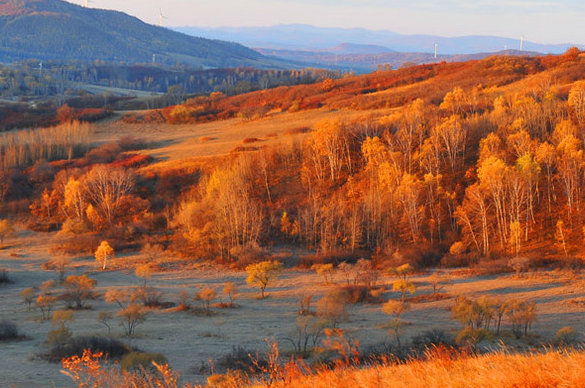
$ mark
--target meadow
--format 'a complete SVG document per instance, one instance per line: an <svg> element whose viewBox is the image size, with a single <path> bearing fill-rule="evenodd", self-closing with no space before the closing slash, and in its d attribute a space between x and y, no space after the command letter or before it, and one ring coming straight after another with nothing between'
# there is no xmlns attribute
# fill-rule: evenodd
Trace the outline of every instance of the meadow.
<svg viewBox="0 0 585 388"><path fill-rule="evenodd" d="M261 299L258 287L245 283L246 273L207 265L197 265L142 277L136 276L134 268L146 259L142 255L127 254L116 257L111 270L101 271L93 257L73 256L65 275L86 274L97 281L97 299L88 301L86 309L73 311L73 320L66 324L74 336L94 335L114 338L143 351L163 354L174 371L180 373L180 381L203 384L212 373L223 373L235 367L221 363L222 358L234 353L234 348L244 349L240 359L268 352L267 339L278 342L283 363L289 358L294 349L289 340L297 337L300 299L311 295L313 303L308 310L315 311L320 299L346 282L341 273L334 274L333 284L326 284L324 278L313 271L291 268L284 271L267 289L267 299ZM568 325L576 330L574 341L581 341L582 317L585 310L585 276L568 271L535 271L524 274L519 278L510 273L478 276L468 271L445 271L451 279L440 292L445 296L438 300L415 297L432 295L432 270L413 274L411 280L417 287L410 310L404 313L403 343L408 347L412 338L432 329L441 329L454 338L461 329L460 323L453 319L451 310L460 295L472 298L496 296L505 300L520 299L534 301L537 305L537 319L529 336L518 339L512 334L510 325L504 320L501 335L482 342L482 346L501 349L503 340L511 351L523 352L551 346L555 332ZM1 316L17 323L19 332L26 337L21 340L1 343L0 354L2 361L0 379L17 387L73 386L73 382L61 372L62 364L48 362L41 356L51 347L46 343L48 333L56 327L49 320L43 321L39 308L28 309L19 294L26 288L36 286L47 280L57 280L58 273L40 268L47 259L52 239L19 229L17 235L8 240L0 256L0 266L7 269L15 283L2 286ZM361 352L379 354L398 349L391 328L392 317L384 313L381 301L346 305L348 316L338 324ZM109 289L136 289L146 284L162 292L161 301L170 302L171 306L148 309L145 322L137 326L133 338L127 338L114 316L109 323L111 330L98 320L100 313L109 312L115 315L119 307L102 299ZM179 311L180 293L186 291L191 295L205 287L216 289L220 295L212 301L210 313L205 312L198 301L188 300L194 310ZM219 308L220 298L227 301L221 294L226 282L233 282L238 288L235 301L237 308ZM400 294L391 290L396 278L383 273L376 285L385 289L380 295L381 300L398 299ZM328 376L324 386L343 386L346 376L335 373ZM283 249L280 253L283 262L294 262L299 252ZM315 352L306 362L329 358L336 352L329 351ZM443 377L436 377L442 384L429 386L450 386ZM480 364L469 367L473 376L473 368L485 368ZM397 374L392 367L382 373ZM65 308L60 301L53 311ZM170 258L163 256L156 260L168 262ZM403 384L410 385L412 380L400 380ZM480 360L490 366L493 360ZM471 362L467 358L453 362ZM452 378L467 379L466 375Z"/></svg>

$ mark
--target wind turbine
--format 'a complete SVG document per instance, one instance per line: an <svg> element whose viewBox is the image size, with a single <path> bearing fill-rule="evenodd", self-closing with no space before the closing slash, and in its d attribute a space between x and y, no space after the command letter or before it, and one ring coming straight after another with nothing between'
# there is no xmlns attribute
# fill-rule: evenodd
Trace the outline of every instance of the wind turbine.
<svg viewBox="0 0 585 388"><path fill-rule="evenodd" d="M435 60L437 57L438 45L439 44L435 43L435 49L434 56Z"/></svg>
<svg viewBox="0 0 585 388"><path fill-rule="evenodd" d="M523 50L524 37L522 34L520 41L520 51L524 51Z"/></svg>
<svg viewBox="0 0 585 388"><path fill-rule="evenodd" d="M159 27L162 27L162 23L163 19L168 19L163 15L162 10L163 9L159 9Z"/></svg>

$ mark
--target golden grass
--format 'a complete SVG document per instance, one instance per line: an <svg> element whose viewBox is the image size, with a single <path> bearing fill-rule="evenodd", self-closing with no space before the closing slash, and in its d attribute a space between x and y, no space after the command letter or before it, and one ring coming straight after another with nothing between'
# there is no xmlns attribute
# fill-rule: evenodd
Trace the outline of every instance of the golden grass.
<svg viewBox="0 0 585 388"><path fill-rule="evenodd" d="M255 121L243 122L238 119L223 120L206 123L182 125L160 124L127 124L120 121L104 121L96 124L96 131L92 140L98 143L104 143L115 141L124 136L132 136L146 139L151 144L151 148L141 151L157 158L160 162L178 161L187 159L216 157L228 155L248 138L256 138L262 141L262 146L276 146L290 143L292 137L302 139L316 123L324 119L339 119L343 121L358 120L364 116L364 111L342 110L335 111L322 109L290 113L276 113ZM377 110L375 114L388 114L391 110ZM281 136L285 134L292 136Z"/></svg>
<svg viewBox="0 0 585 388"><path fill-rule="evenodd" d="M429 361L410 361L404 364L389 366L375 366L362 369L350 368L322 372L306 377L271 386L274 387L301 388L343 388L347 387L374 388L505 388L567 387L577 388L585 386L585 351L550 351L542 354L516 355L503 353L498 353L481 356L469 356L451 357L437 352ZM268 387L264 384L256 384L254 388Z"/></svg>

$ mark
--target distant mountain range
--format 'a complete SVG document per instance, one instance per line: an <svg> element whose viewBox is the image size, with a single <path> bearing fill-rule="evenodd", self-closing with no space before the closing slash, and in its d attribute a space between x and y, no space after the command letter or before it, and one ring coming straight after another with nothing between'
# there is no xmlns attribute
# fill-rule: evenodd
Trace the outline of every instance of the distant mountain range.
<svg viewBox="0 0 585 388"><path fill-rule="evenodd" d="M377 54L394 51L401 52L434 53L435 44L438 44L438 52L442 55L461 55L498 52L506 49L515 50L520 48L520 37L515 39L491 36L442 37L429 35L404 35L389 31L377 31L362 29L323 28L300 24L278 25L270 27L226 27L218 28L184 27L174 29L190 35L237 42L249 47L277 50L302 51L325 51L340 45L345 48L340 54ZM545 54L547 53L558 54L563 52L576 44L539 44L525 39L523 49ZM369 47L369 52L347 52L347 48L354 49L358 48L363 49L364 44Z"/></svg>
<svg viewBox="0 0 585 388"><path fill-rule="evenodd" d="M540 53L534 52L515 50L504 50L499 52L455 55L438 55L435 59L434 54L429 53L411 52L386 52L375 54L355 54L349 53L345 54L336 52L336 47L322 51L300 51L265 49L255 49L259 52L266 56L274 57L286 60L300 62L312 67L333 69L340 70L350 70L360 73L367 73L377 69L382 66L390 65L392 69L396 69L406 65L444 62L461 62L473 60L480 60L495 55L518 56L532 56L541 55ZM363 52L368 51L364 49Z"/></svg>
<svg viewBox="0 0 585 388"><path fill-rule="evenodd" d="M257 52L239 44L190 36L168 29L147 24L134 17L121 12L83 7L60 0L0 0L0 62L9 62L32 58L43 60L81 60L86 61L101 60L110 62L147 63L153 62L153 55L156 62L170 64L183 63L202 68L213 68L247 66L261 68L283 68L292 66L280 61L266 58Z"/></svg>

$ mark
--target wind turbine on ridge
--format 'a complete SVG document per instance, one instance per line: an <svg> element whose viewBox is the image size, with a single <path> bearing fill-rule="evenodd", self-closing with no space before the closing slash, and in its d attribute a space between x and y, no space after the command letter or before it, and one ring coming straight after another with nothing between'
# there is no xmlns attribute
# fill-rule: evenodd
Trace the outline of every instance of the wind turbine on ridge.
<svg viewBox="0 0 585 388"><path fill-rule="evenodd" d="M159 27L162 27L162 23L163 19L167 19L168 18L164 16L162 12L162 9L159 8Z"/></svg>

